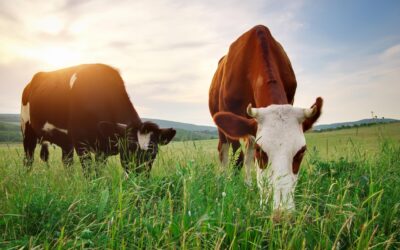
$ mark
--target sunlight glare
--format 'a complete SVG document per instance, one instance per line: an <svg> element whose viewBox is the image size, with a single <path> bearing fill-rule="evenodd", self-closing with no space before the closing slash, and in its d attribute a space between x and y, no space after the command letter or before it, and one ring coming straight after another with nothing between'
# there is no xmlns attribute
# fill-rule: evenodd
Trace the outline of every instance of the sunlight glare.
<svg viewBox="0 0 400 250"><path fill-rule="evenodd" d="M40 59L46 63L49 67L53 67L57 68L70 66L79 62L79 54L77 53L64 48L58 47L50 47L52 48L47 48L43 49L42 54Z"/></svg>
<svg viewBox="0 0 400 250"><path fill-rule="evenodd" d="M58 18L53 16L48 16L41 19L37 22L37 27L40 31L54 35L60 33L64 27L64 25L62 21Z"/></svg>
<svg viewBox="0 0 400 250"><path fill-rule="evenodd" d="M75 51L70 48L64 47L55 46L51 47L33 48L23 51L21 55L26 58L30 58L33 60L43 63L43 65L50 70L58 69L62 67L66 67L74 65L79 64L81 60L81 56L79 52Z"/></svg>

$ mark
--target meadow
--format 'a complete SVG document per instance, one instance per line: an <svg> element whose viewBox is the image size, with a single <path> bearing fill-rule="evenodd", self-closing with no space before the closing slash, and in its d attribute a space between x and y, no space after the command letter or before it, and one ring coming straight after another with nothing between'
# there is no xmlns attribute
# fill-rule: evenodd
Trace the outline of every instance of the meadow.
<svg viewBox="0 0 400 250"><path fill-rule="evenodd" d="M105 166L99 166L101 173L97 178L86 179L77 160L71 168L65 169L61 163L59 149L51 149L49 165L45 164L37 157L32 171L28 172L22 165L23 151L20 144L0 145L0 249L225 249L400 249L400 122L383 125L317 133L307 133L308 151L302 164L295 194L296 211L277 219L273 216L270 205L260 206L254 171L253 186L249 187L243 181L244 170L237 174L232 167L224 170L219 167L216 148L217 140L178 142L162 147L149 178L131 175L126 179L116 157L110 158Z"/></svg>

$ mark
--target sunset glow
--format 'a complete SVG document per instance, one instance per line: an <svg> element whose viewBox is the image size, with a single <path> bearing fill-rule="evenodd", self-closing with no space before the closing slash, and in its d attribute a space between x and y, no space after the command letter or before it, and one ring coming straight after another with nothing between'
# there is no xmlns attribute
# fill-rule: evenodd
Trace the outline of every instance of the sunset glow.
<svg viewBox="0 0 400 250"><path fill-rule="evenodd" d="M60 32L61 32L64 27L64 24L61 19L55 16L47 16L49 17L45 17L36 22L36 27L39 31L50 34L54 35Z"/></svg>
<svg viewBox="0 0 400 250"><path fill-rule="evenodd" d="M230 44L254 25L261 24L268 26L274 36L282 45L290 58L298 83L295 106L308 107L319 95L325 98L324 114L318 122L327 123L368 118L372 110L379 116L400 118L397 107L398 80L400 76L400 37L395 20L399 20L397 3L391 8L378 3L350 2L345 1L341 4L330 2L289 1L284 4L274 0L260 1L201 1L132 1L115 2L99 1L72 1L66 0L29 2L18 0L0 5L0 70L4 79L0 88L7 96L0 96L0 113L17 113L19 109L19 97L24 86L36 72L53 70L84 63L106 63L120 70L130 96L141 116L201 124L213 124L208 108L208 89L219 60L228 51Z"/></svg>
<svg viewBox="0 0 400 250"><path fill-rule="evenodd" d="M52 47L48 48L43 48L37 55L39 60L43 60L44 63L51 67L57 68L62 67L66 67L80 62L80 58L78 53L74 51L65 48L59 47Z"/></svg>

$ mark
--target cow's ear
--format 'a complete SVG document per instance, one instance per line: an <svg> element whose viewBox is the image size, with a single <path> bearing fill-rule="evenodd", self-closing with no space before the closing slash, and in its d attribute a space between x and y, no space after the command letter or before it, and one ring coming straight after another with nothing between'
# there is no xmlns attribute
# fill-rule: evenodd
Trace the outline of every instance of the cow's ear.
<svg viewBox="0 0 400 250"><path fill-rule="evenodd" d="M252 119L248 119L244 117L234 114L230 112L219 112L212 116L218 128L222 130L224 134L233 139L237 139L246 137L250 135L256 136L257 124L256 120Z"/></svg>
<svg viewBox="0 0 400 250"><path fill-rule="evenodd" d="M102 121L97 124L100 134L105 138L111 138L116 136L118 137L124 135L125 132L128 126L124 124L108 122L109 121Z"/></svg>
<svg viewBox="0 0 400 250"><path fill-rule="evenodd" d="M316 100L316 101L311 107L314 111L311 113L309 117L306 117L302 124L303 130L304 132L310 129L316 121L317 121L321 114L321 110L323 105L323 99L320 97L319 96Z"/></svg>
<svg viewBox="0 0 400 250"><path fill-rule="evenodd" d="M159 136L159 144L161 145L165 145L169 143L174 137L176 134L176 130L171 128L166 128L168 129L160 129Z"/></svg>

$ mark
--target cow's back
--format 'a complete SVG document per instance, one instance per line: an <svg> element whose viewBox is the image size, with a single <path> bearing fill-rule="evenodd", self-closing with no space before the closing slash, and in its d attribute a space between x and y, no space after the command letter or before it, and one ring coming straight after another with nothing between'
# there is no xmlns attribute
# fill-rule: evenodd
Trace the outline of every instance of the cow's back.
<svg viewBox="0 0 400 250"><path fill-rule="evenodd" d="M226 56L222 57L218 63L218 67L213 77L211 85L209 91L209 108L211 115L213 115L217 112L219 111L219 96L221 91L224 69L225 62Z"/></svg>
<svg viewBox="0 0 400 250"><path fill-rule="evenodd" d="M42 137L44 132L43 129L46 123L50 124L58 128L66 129L69 117L70 91L70 87L69 82L71 75L78 67L72 67L64 69L50 72L42 72L36 73L29 84L24 88L22 99L22 107L29 110L24 112L28 112L30 124L37 135L37 136Z"/></svg>
<svg viewBox="0 0 400 250"><path fill-rule="evenodd" d="M212 115L219 111L229 111L246 117L246 106L250 103L255 107L265 107L275 102L278 104L289 103L293 103L294 96L297 84L296 79L290 61L282 47L272 36L269 30L264 26L258 25L242 35L236 41L232 43L227 54L219 64L211 84L209 100L210 111ZM277 99L271 101L271 97Z"/></svg>
<svg viewBox="0 0 400 250"><path fill-rule="evenodd" d="M97 124L101 121L105 121L129 124L134 121L138 121L139 118L130 101L125 89L123 81L118 71L109 66L101 64L86 64L50 72L39 72L34 76L29 84L25 87L22 98L22 104L21 117L23 113L29 113L29 122L37 137L44 139L57 144L62 144L72 142L78 140L82 140L93 143L98 139L99 135L97 128Z"/></svg>
<svg viewBox="0 0 400 250"><path fill-rule="evenodd" d="M89 136L88 140L94 140L101 136L97 133L93 133L97 128L98 123L102 121L106 121L125 124L139 123L140 119L131 102L126 91L123 81L118 71L113 68L106 65L98 64L92 67L86 68L76 73L76 78L74 86L71 90L70 107L71 112L70 121L70 131L79 137Z"/></svg>

